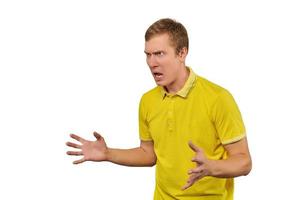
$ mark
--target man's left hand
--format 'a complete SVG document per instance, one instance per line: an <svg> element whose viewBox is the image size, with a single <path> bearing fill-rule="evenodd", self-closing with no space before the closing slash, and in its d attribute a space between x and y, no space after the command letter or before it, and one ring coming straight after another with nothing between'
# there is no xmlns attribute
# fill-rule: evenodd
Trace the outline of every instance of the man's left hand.
<svg viewBox="0 0 300 200"><path fill-rule="evenodd" d="M190 187L198 180L206 176L209 176L211 173L210 167L211 163L210 160L205 155L204 151L200 148L198 147L190 141L189 140L189 144L190 148L197 154L195 156L191 161L196 163L196 168L190 169L188 172L189 176L190 175L188 180L185 186L184 186L180 189L184 190Z"/></svg>

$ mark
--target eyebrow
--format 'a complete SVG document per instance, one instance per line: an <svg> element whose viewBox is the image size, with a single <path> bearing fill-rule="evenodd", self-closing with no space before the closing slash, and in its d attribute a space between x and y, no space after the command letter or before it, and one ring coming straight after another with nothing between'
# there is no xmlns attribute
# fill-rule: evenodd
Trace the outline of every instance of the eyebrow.
<svg viewBox="0 0 300 200"><path fill-rule="evenodd" d="M161 52L165 52L162 50L158 50L151 53L146 51L143 52L146 54L157 54Z"/></svg>

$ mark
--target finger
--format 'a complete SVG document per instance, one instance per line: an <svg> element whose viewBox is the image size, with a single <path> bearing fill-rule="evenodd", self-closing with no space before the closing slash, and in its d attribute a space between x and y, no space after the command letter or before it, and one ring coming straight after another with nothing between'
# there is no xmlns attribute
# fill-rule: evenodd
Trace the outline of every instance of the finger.
<svg viewBox="0 0 300 200"><path fill-rule="evenodd" d="M78 164L82 163L86 161L84 158L81 158L81 159L74 161L73 164Z"/></svg>
<svg viewBox="0 0 300 200"><path fill-rule="evenodd" d="M193 185L191 184L193 183L186 183L181 189L181 190L185 190Z"/></svg>
<svg viewBox="0 0 300 200"><path fill-rule="evenodd" d="M101 140L102 138L102 136L98 133L96 131L93 133L95 137L97 140Z"/></svg>
<svg viewBox="0 0 300 200"><path fill-rule="evenodd" d="M205 176L204 173L198 173L194 180L194 182L198 181L198 180L203 178Z"/></svg>
<svg viewBox="0 0 300 200"><path fill-rule="evenodd" d="M205 176L204 173L197 173L196 175L195 173L191 180L193 183L194 183ZM192 176L192 175L191 174L191 176Z"/></svg>
<svg viewBox="0 0 300 200"><path fill-rule="evenodd" d="M188 141L190 142L188 143L191 149L195 152L199 152L202 150L194 144L193 145L192 141Z"/></svg>
<svg viewBox="0 0 300 200"><path fill-rule="evenodd" d="M199 173L202 173L203 172L203 168L202 167L199 167L191 169L188 171L189 176L191 174Z"/></svg>
<svg viewBox="0 0 300 200"><path fill-rule="evenodd" d="M194 174L190 175L188 180L185 186L184 186L180 189L184 190L192 186L196 181L196 180L200 179L197 177L201 176L198 174Z"/></svg>
<svg viewBox="0 0 300 200"><path fill-rule="evenodd" d="M71 142L67 142L66 145L70 147L81 149L81 145L76 144Z"/></svg>
<svg viewBox="0 0 300 200"><path fill-rule="evenodd" d="M203 158L202 160L200 156L200 158L196 156L190 160L193 162L196 162L198 166L199 165L202 165L204 162Z"/></svg>
<svg viewBox="0 0 300 200"><path fill-rule="evenodd" d="M83 152L81 151L67 151L68 156L69 155L73 155L78 156L83 155Z"/></svg>
<svg viewBox="0 0 300 200"><path fill-rule="evenodd" d="M185 190L191 186L191 184L188 184L188 183L182 187L181 190Z"/></svg>
<svg viewBox="0 0 300 200"><path fill-rule="evenodd" d="M74 134L70 134L70 137L82 143L86 140L84 139L79 136Z"/></svg>
<svg viewBox="0 0 300 200"><path fill-rule="evenodd" d="M197 174L194 174L190 175L188 180L187 183L193 183L197 177L199 175Z"/></svg>

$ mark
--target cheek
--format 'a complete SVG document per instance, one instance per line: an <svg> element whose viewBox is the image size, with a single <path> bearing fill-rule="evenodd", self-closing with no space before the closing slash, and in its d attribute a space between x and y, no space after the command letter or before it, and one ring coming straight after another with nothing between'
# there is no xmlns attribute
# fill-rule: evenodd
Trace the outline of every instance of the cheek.
<svg viewBox="0 0 300 200"><path fill-rule="evenodd" d="M145 58L147 65L150 65L150 59L146 57L146 60Z"/></svg>
<svg viewBox="0 0 300 200"><path fill-rule="evenodd" d="M159 60L158 63L162 66L163 66L164 69L165 67L166 72L170 72L168 71L172 70L172 66L174 65L174 61L172 59L168 58L163 58Z"/></svg>

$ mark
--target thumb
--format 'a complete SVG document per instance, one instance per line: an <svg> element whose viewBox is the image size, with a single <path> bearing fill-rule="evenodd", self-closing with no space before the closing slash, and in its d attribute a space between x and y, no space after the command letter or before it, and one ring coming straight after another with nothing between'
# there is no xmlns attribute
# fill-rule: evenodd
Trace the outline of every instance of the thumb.
<svg viewBox="0 0 300 200"><path fill-rule="evenodd" d="M95 131L93 134L97 140L101 140L102 138L102 136L98 133Z"/></svg>
<svg viewBox="0 0 300 200"><path fill-rule="evenodd" d="M202 150L194 144L193 145L192 141L189 141L188 143L191 149L195 152L199 152Z"/></svg>

